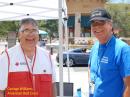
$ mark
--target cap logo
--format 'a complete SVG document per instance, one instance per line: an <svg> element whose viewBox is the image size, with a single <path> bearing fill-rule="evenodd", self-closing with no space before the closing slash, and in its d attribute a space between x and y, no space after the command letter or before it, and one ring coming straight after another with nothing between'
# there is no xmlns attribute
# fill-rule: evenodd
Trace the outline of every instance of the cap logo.
<svg viewBox="0 0 130 97"><path fill-rule="evenodd" d="M92 14L92 17L98 16L102 16L102 13L100 12L94 12L96 13Z"/></svg>
<svg viewBox="0 0 130 97"><path fill-rule="evenodd" d="M90 15L90 21L89 19L90 22L96 20L106 20L104 21L108 20L111 20L111 15L110 17L109 11L108 13L105 9L101 8L103 9L99 8L94 10L93 10Z"/></svg>

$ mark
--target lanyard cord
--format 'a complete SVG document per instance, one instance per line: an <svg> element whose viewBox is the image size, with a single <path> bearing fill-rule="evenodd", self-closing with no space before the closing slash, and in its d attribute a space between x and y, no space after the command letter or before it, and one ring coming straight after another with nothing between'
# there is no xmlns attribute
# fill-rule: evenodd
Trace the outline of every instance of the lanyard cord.
<svg viewBox="0 0 130 97"><path fill-rule="evenodd" d="M27 66L29 72L31 73L32 70L32 75L33 73L33 69L35 64L36 56L36 48L35 46L35 51L33 63L31 70L30 71L29 65L27 59L24 52L23 48L21 47L23 52L24 58L26 62Z"/></svg>
<svg viewBox="0 0 130 97"><path fill-rule="evenodd" d="M101 49L99 44L98 50L97 63L97 69L96 73L98 76L98 72L100 68L101 61L104 55L107 50L108 47L105 45L106 46L101 54L101 56L99 52L102 51L99 49Z"/></svg>
<svg viewBox="0 0 130 97"><path fill-rule="evenodd" d="M25 55L25 53L22 47L21 47L24 57L24 58L26 62L29 73L29 74L32 84L33 89L35 90L35 78L33 74L33 69L35 64L36 56L36 48L35 46L35 51L33 63L31 70L30 71L29 65L27 59ZM31 72L32 70L32 74Z"/></svg>
<svg viewBox="0 0 130 97"><path fill-rule="evenodd" d="M108 46L110 42L111 41L113 36L112 35L110 39L109 39L105 45L106 48L103 49L105 49L100 56L101 57L97 56L98 60L97 58L97 66L96 75L98 76L99 75L98 72L100 68L101 61L106 52L108 48ZM98 50L98 55L101 50L100 49L100 45L99 43Z"/></svg>

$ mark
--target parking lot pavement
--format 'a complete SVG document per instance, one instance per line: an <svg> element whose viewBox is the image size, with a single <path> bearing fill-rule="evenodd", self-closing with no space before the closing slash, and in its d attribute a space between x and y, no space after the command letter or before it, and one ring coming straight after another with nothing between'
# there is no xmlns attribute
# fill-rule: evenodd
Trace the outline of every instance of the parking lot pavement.
<svg viewBox="0 0 130 97"><path fill-rule="evenodd" d="M73 93L75 94L78 88L81 88L82 93L82 97L88 97L88 78L87 71L87 67L72 67L68 68L70 69L70 82L74 83ZM63 80L64 82L68 82L68 70L65 66L63 69ZM59 68L57 66L56 70L57 80L59 83Z"/></svg>
<svg viewBox="0 0 130 97"><path fill-rule="evenodd" d="M81 88L82 96L83 97L88 97L88 70L87 69L89 68L85 67L69 67L70 78L70 82L74 83L73 94L75 95L76 92L78 88ZM52 60L54 64L55 66L56 64L56 81L59 82L59 67L57 65L59 64L57 63L55 57L56 59L56 54L53 54L52 56ZM63 67L63 80L64 82L68 82L68 68L67 67Z"/></svg>

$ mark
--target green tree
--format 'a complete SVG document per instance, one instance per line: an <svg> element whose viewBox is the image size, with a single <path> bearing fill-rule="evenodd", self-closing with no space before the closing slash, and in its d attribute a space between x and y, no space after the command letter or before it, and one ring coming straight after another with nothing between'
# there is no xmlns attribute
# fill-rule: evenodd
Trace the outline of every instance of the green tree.
<svg viewBox="0 0 130 97"><path fill-rule="evenodd" d="M46 20L45 23L44 28L45 26L45 31L47 31L49 36L50 44L51 42L51 40L55 37L57 37L58 33L58 20Z"/></svg>
<svg viewBox="0 0 130 97"><path fill-rule="evenodd" d="M5 37L6 37L9 32L13 31L17 32L18 26L18 22L14 21L1 21L0 24L0 36Z"/></svg>
<svg viewBox="0 0 130 97"><path fill-rule="evenodd" d="M40 29L48 32L49 38L51 42L51 40L52 38L57 36L58 34L58 20L39 20L38 23ZM0 24L0 36L3 37L7 37L7 34L12 31L13 31L17 32L18 30L18 23L20 22L16 21L1 21Z"/></svg>
<svg viewBox="0 0 130 97"><path fill-rule="evenodd" d="M130 35L130 11L129 13L130 7L129 8L130 5L128 4L109 4L106 6L110 13L111 13L113 21L114 27L116 27L122 30L120 32L119 34L120 36L129 37Z"/></svg>

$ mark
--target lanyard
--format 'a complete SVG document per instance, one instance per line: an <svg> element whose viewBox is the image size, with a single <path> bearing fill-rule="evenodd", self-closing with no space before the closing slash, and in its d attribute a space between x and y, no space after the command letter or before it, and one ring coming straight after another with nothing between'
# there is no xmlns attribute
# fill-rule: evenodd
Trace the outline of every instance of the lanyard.
<svg viewBox="0 0 130 97"><path fill-rule="evenodd" d="M35 64L36 56L36 46L35 49L34 59L32 63L33 63L30 71L29 65L27 59L25 55L25 53L22 47L21 48L23 52L24 58L26 62L27 66L29 72L31 73L31 70L33 75L33 69Z"/></svg>
<svg viewBox="0 0 130 97"><path fill-rule="evenodd" d="M29 73L32 84L34 91L35 89L35 76L33 74L33 69L35 64L36 56L36 46L35 49L34 59L32 63L33 63L32 66L31 70L30 71L29 65L27 59L25 55L25 53L22 47L21 47L24 57L24 58L26 62ZM32 74L31 72L32 70Z"/></svg>
<svg viewBox="0 0 130 97"><path fill-rule="evenodd" d="M105 45L105 48L102 48L105 50L101 53L99 52L101 52L100 48L101 50L100 45L99 43L98 50L98 55L100 53L102 55L98 56L97 57L97 68L96 73L98 77L99 74L98 73L100 68L101 62L102 59L106 52L108 48L108 46L110 42L111 41L113 36L111 36L111 37L107 42Z"/></svg>

